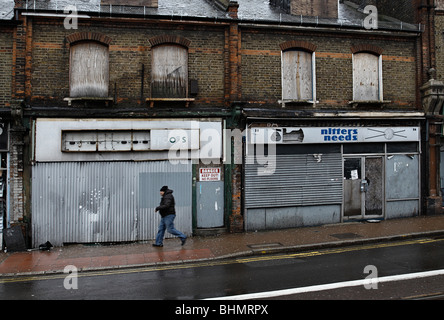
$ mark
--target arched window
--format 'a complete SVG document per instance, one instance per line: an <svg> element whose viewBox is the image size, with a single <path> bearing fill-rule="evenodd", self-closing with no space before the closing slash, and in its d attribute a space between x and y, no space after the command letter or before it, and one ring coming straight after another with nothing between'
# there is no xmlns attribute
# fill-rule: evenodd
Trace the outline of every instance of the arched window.
<svg viewBox="0 0 444 320"><path fill-rule="evenodd" d="M96 97L103 98L108 97L109 79L109 55L108 46L95 41L80 41L71 45L70 52L70 98L89 97Z"/></svg>
<svg viewBox="0 0 444 320"><path fill-rule="evenodd" d="M186 47L175 44L168 43L154 46L152 49L152 65L151 88L151 98L187 98L188 94L188 51Z"/></svg>
<svg viewBox="0 0 444 320"><path fill-rule="evenodd" d="M358 52L353 54L353 101L383 101L382 71L382 55L371 52Z"/></svg>
<svg viewBox="0 0 444 320"><path fill-rule="evenodd" d="M314 100L314 66L313 68L314 57L313 53L298 49L289 49L282 52L282 100Z"/></svg>
<svg viewBox="0 0 444 320"><path fill-rule="evenodd" d="M289 40L279 45L282 51L282 100L294 100L311 101L316 103L316 95L315 54L316 46L312 43L300 40Z"/></svg>

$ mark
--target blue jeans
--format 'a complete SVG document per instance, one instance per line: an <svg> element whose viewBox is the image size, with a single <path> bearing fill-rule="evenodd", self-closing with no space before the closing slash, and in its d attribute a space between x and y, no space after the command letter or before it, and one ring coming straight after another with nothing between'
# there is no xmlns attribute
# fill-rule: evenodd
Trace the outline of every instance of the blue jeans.
<svg viewBox="0 0 444 320"><path fill-rule="evenodd" d="M156 244L159 245L163 245L163 241L164 235L166 230L171 234L176 236L183 240L187 238L185 234L182 233L174 228L174 220L176 216L174 215L167 215L161 219L161 221L159 225L158 232L156 238Z"/></svg>

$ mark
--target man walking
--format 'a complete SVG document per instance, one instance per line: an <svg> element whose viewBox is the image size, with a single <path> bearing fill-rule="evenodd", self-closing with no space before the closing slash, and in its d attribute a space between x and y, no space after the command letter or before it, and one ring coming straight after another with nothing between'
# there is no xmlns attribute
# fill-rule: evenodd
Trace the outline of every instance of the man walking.
<svg viewBox="0 0 444 320"><path fill-rule="evenodd" d="M155 242L152 246L159 247L163 247L163 240L166 229L170 233L180 238L183 246L187 239L186 235L182 233L174 228L174 220L176 216L175 207L175 202L174 198L172 194L173 190L168 189L168 186L163 186L160 190L160 194L162 198L159 206L155 208L155 212L159 212L161 216L161 221L159 225L158 231Z"/></svg>

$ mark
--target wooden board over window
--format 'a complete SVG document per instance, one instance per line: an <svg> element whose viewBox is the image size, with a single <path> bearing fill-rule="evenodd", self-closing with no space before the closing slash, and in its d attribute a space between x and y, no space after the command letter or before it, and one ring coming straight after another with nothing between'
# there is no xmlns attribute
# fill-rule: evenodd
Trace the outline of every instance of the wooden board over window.
<svg viewBox="0 0 444 320"><path fill-rule="evenodd" d="M354 86L353 91L354 95L353 100L356 101L376 101L380 100L379 87L380 76L379 73L379 56L369 53L358 53L353 55L353 68Z"/></svg>
<svg viewBox="0 0 444 320"><path fill-rule="evenodd" d="M74 98L79 97L99 97L103 98L108 97L109 75L109 57L108 48L105 46L95 42L85 42L83 43L78 43L71 47L70 55L70 97Z"/></svg>
<svg viewBox="0 0 444 320"><path fill-rule="evenodd" d="M187 98L188 88L188 56L187 49L181 46L168 44L154 47L152 51L152 69L151 92L151 98Z"/></svg>
<svg viewBox="0 0 444 320"><path fill-rule="evenodd" d="M287 50L282 53L282 88L283 90L282 99L287 100L313 100L313 85L312 62L312 53L300 50Z"/></svg>

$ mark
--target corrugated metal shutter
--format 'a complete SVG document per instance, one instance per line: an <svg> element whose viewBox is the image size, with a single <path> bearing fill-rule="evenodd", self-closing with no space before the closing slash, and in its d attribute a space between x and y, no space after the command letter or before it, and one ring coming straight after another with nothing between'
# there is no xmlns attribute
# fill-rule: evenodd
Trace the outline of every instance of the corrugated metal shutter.
<svg viewBox="0 0 444 320"><path fill-rule="evenodd" d="M173 165L166 161L155 161L151 162L94 162L38 163L33 167L32 188L32 221L33 245L36 246L49 240L55 245L70 243L116 242L154 239L161 216L153 210L160 202L159 188L167 184L174 192L176 203L176 228L187 234L192 233L191 201L192 167L190 163Z"/></svg>
<svg viewBox="0 0 444 320"><path fill-rule="evenodd" d="M245 166L245 206L247 209L252 208L269 208L280 207L337 204L342 204L342 158L341 154L322 154L320 162L311 154L277 155L275 174L267 175L258 175L258 169L262 166L257 164L249 164ZM247 163L251 163L253 159L247 159Z"/></svg>

